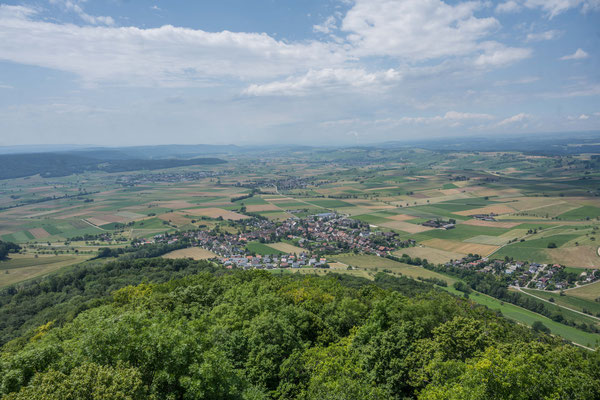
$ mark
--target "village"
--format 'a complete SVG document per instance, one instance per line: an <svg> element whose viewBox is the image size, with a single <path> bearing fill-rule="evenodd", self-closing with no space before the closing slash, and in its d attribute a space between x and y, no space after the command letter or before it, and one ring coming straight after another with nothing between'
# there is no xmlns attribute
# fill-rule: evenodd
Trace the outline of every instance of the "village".
<svg viewBox="0 0 600 400"><path fill-rule="evenodd" d="M322 213L304 218L291 218L282 222L277 222L256 218L231 222L228 228L235 228L237 232L231 233L218 226L210 230L203 230L157 235L152 239L141 239L133 243L138 246L153 243L163 243L172 244L184 238L193 246L198 246L217 255L220 262L225 266L245 268L296 268L305 267L328 268L326 255L331 255L351 252L376 255L382 257L399 248L415 246L415 241L411 239L400 239L396 232L373 231L369 224L334 213ZM260 254L252 250L252 244L264 244L283 242L292 244L299 250L290 254L284 254L274 249L270 255L267 249Z"/></svg>
<svg viewBox="0 0 600 400"><path fill-rule="evenodd" d="M589 269L579 273L572 272L564 266L557 264L543 264L532 262L527 262L507 260L491 260L485 257L481 257L477 255L470 255L459 260L454 260L445 264L446 267L456 267L484 273L489 273L504 278L508 285L517 288L526 288L553 291L568 289L591 283L600 280L600 271L596 269Z"/></svg>

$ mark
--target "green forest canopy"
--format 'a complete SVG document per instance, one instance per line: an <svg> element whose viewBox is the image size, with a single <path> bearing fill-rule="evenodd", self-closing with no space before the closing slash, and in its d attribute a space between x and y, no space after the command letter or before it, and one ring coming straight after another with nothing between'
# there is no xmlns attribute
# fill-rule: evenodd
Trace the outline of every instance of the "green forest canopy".
<svg viewBox="0 0 600 400"><path fill-rule="evenodd" d="M220 270L200 273L164 283L145 283L116 290L110 300L83 312L62 326L48 322L21 338L7 343L0 354L0 390L4 399L320 399L600 399L600 358L597 353L581 350L549 336L515 324L470 301L435 290L430 285L379 273L374 284L358 278L280 276L258 271L224 273ZM129 260L131 264L148 260Z"/></svg>

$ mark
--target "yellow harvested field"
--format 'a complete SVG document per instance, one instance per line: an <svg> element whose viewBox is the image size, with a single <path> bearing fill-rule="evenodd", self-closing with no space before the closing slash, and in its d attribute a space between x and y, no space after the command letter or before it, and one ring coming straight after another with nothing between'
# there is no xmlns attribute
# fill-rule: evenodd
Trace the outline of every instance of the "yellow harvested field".
<svg viewBox="0 0 600 400"><path fill-rule="evenodd" d="M436 264L445 263L451 260L461 259L465 254L455 252L447 251L430 247L420 247L410 247L397 250L393 254L400 257L402 254L406 254L414 258L418 257L422 259L426 259L430 262Z"/></svg>
<svg viewBox="0 0 600 400"><path fill-rule="evenodd" d="M597 247L595 246L582 245L577 247L568 247L553 249L543 249L551 258L553 262L563 265L576 267L595 268L600 268L600 257L598 256ZM600 292L599 290L597 297L600 297Z"/></svg>
<svg viewBox="0 0 600 400"><path fill-rule="evenodd" d="M593 301L600 297L600 281L594 283L582 286L582 287L564 290L568 295L578 297L584 299Z"/></svg>
<svg viewBox="0 0 600 400"><path fill-rule="evenodd" d="M390 222L385 222L378 225L393 229L397 229L409 233L418 233L428 231L435 228L427 227L423 226L401 221L394 221Z"/></svg>
<svg viewBox="0 0 600 400"><path fill-rule="evenodd" d="M195 260L199 260L210 259L218 256L216 254L208 250L198 247L191 247L189 248L181 249L173 251L164 255L163 257L168 259L172 259L191 258Z"/></svg>
<svg viewBox="0 0 600 400"><path fill-rule="evenodd" d="M337 262L329 262L328 264L330 267L330 269L347 270L348 266L349 265L339 262L335 261Z"/></svg>
<svg viewBox="0 0 600 400"><path fill-rule="evenodd" d="M66 214L59 215L54 218L58 219L65 219L69 218L78 217L86 215L90 215L94 213L94 208L87 208L89 209L85 209L78 211Z"/></svg>
<svg viewBox="0 0 600 400"><path fill-rule="evenodd" d="M397 207L393 205L384 204L378 203L380 204L376 204L367 206L367 208L371 209L372 210L381 210L394 209Z"/></svg>
<svg viewBox="0 0 600 400"><path fill-rule="evenodd" d="M461 193L461 190L456 188L452 188L450 189L446 189L440 190L440 194L441 193L444 195L453 195Z"/></svg>
<svg viewBox="0 0 600 400"><path fill-rule="evenodd" d="M337 212L350 215L351 216L359 215L364 214L369 214L373 212L373 210L371 209L359 207L342 207L337 209Z"/></svg>
<svg viewBox="0 0 600 400"><path fill-rule="evenodd" d="M185 214L180 212L174 212L172 213L167 213L159 215L158 218L165 221L170 221L170 222L175 224L176 225L185 225L191 223L191 219L185 216Z"/></svg>
<svg viewBox="0 0 600 400"><path fill-rule="evenodd" d="M34 228L29 230L29 232L37 239L46 237L51 235L43 228Z"/></svg>
<svg viewBox="0 0 600 400"><path fill-rule="evenodd" d="M296 246L287 243L281 242L277 243L271 243L267 244L267 246L280 251L290 254L299 254L306 251L306 250Z"/></svg>
<svg viewBox="0 0 600 400"><path fill-rule="evenodd" d="M492 205L480 208L462 211L454 212L454 214L465 216L468 216L478 214L492 214L490 213L499 214L507 214L514 213L515 209L505 205L500 204L496 205Z"/></svg>
<svg viewBox="0 0 600 400"><path fill-rule="evenodd" d="M482 256L486 256L492 253L497 250L499 246L488 245L484 244L472 243L467 243L443 239L432 239L421 242L423 243L421 244L431 247L447 251L465 254L478 254Z"/></svg>
<svg viewBox="0 0 600 400"><path fill-rule="evenodd" d="M106 220L94 217L90 218L85 219L85 221L97 226L104 225L110 223L110 221L106 221Z"/></svg>
<svg viewBox="0 0 600 400"><path fill-rule="evenodd" d="M250 205L246 206L248 212L256 212L267 211L278 210L283 211L278 207L272 204L260 204L258 205Z"/></svg>
<svg viewBox="0 0 600 400"><path fill-rule="evenodd" d="M212 218L216 218L221 217L224 219L233 220L238 220L250 218L248 216L237 213L231 211L218 208L201 208L199 209L191 209L183 210L185 213L196 216L204 216Z"/></svg>
<svg viewBox="0 0 600 400"><path fill-rule="evenodd" d="M459 222L462 224L474 226L491 227L501 228L505 228L509 229L519 225L522 223L518 222L507 222L489 221L485 221L474 219L470 220L468 220L463 222Z"/></svg>
<svg viewBox="0 0 600 400"><path fill-rule="evenodd" d="M499 238L505 238L511 240L513 239L522 237L527 235L528 230L526 229L513 229L500 235Z"/></svg>
<svg viewBox="0 0 600 400"><path fill-rule="evenodd" d="M478 188L472 193L479 197L483 197L487 196L492 197L503 197L501 198L512 196L517 196L521 193L516 189L490 189L486 188L484 189Z"/></svg>
<svg viewBox="0 0 600 400"><path fill-rule="evenodd" d="M470 182L471 181L453 181L452 183L457 186L462 188L463 187L467 186Z"/></svg>
<svg viewBox="0 0 600 400"><path fill-rule="evenodd" d="M389 216L385 218L397 221L405 221L417 218L414 216L403 214L397 214L399 215Z"/></svg>
<svg viewBox="0 0 600 400"><path fill-rule="evenodd" d="M540 208L545 207L556 205L567 204L565 201L551 198L520 197L515 199L509 198L503 200L510 201L509 205L513 208L518 211L532 210Z"/></svg>

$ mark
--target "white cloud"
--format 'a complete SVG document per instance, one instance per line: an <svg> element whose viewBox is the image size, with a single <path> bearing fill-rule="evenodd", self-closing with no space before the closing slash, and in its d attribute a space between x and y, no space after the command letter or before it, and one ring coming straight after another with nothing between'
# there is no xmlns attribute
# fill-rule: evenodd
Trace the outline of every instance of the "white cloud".
<svg viewBox="0 0 600 400"><path fill-rule="evenodd" d="M521 5L515 1L511 0L503 3L498 4L494 10L498 13L512 13L517 12L521 10Z"/></svg>
<svg viewBox="0 0 600 400"><path fill-rule="evenodd" d="M78 26L70 24L59 24L34 20L30 18L37 12L33 9L0 5L0 37L12 38L0 41L0 59L70 72L78 75L88 84L104 83L139 86L177 86L202 85L224 79L264 79L300 73L312 68L322 68L336 66L346 60L346 54L330 43L317 42L289 43L278 41L263 33L207 32L200 30L173 27L169 25L151 29L141 29L134 27L120 27Z"/></svg>
<svg viewBox="0 0 600 400"><path fill-rule="evenodd" d="M428 117L411 117L407 116L399 118L389 118L373 120L347 119L332 121L328 121L320 124L327 127L340 126L353 126L362 125L362 126L393 127L401 125L412 124L430 125L435 124L439 126L448 126L455 127L463 125L465 123L478 121L495 119L494 115L483 113L473 113L465 112L449 111L442 115L436 115Z"/></svg>
<svg viewBox="0 0 600 400"><path fill-rule="evenodd" d="M489 114L475 113L466 113L453 111L449 111L444 115L443 119L450 120L467 120L492 119L495 117Z"/></svg>
<svg viewBox="0 0 600 400"><path fill-rule="evenodd" d="M399 72L393 69L372 73L367 72L363 69L345 69L326 68L318 70L311 70L307 73L298 77L291 77L285 80L272 82L264 84L251 84L244 92L244 94L255 96L276 95L303 95L314 89L347 88L377 88L383 85L400 80L401 76Z"/></svg>
<svg viewBox="0 0 600 400"><path fill-rule="evenodd" d="M505 66L524 59L531 57L532 52L531 49L507 47L496 42L487 42L483 44L484 52L475 59L474 64L481 67L486 67L490 66L492 67Z"/></svg>
<svg viewBox="0 0 600 400"><path fill-rule="evenodd" d="M495 125L499 127L518 123L522 123L527 121L532 117L530 114L524 113L520 113L505 119Z"/></svg>
<svg viewBox="0 0 600 400"><path fill-rule="evenodd" d="M328 34L332 32L337 29L336 20L334 16L329 16L322 24L316 25L313 26L313 31L321 33Z"/></svg>
<svg viewBox="0 0 600 400"><path fill-rule="evenodd" d="M86 13L80 5L78 0L50 0L50 3L56 5L60 6L66 10L72 12L76 14L85 22L89 24L96 25L106 25L111 26L115 24L115 22L113 18L109 16L93 16Z"/></svg>
<svg viewBox="0 0 600 400"><path fill-rule="evenodd" d="M581 7L582 12L594 11L600 9L600 0L525 0L524 5L529 8L540 8L548 14L549 18L552 18L572 8Z"/></svg>
<svg viewBox="0 0 600 400"><path fill-rule="evenodd" d="M466 2L455 5L449 5L439 0L408 0L404 1L388 0L356 0L354 5L343 19L341 29L348 33L347 39L353 47L352 53L358 56L391 56L416 61L428 60L442 57L467 55L479 50L479 40L489 35L499 28L499 23L494 17L476 18L473 13L483 5L477 2Z"/></svg>
<svg viewBox="0 0 600 400"><path fill-rule="evenodd" d="M552 40L558 37L563 33L557 30L550 30L548 31L536 33L529 33L526 38L526 41L530 42L539 41Z"/></svg>
<svg viewBox="0 0 600 400"><path fill-rule="evenodd" d="M514 80L506 80L498 81L494 83L494 86L518 85L523 84L527 84L535 82L540 80L540 78L536 76L529 76L531 77L526 77Z"/></svg>
<svg viewBox="0 0 600 400"><path fill-rule="evenodd" d="M584 59L589 57L589 54L580 48L578 48L574 53L570 55L566 55L560 58L560 60L577 60Z"/></svg>

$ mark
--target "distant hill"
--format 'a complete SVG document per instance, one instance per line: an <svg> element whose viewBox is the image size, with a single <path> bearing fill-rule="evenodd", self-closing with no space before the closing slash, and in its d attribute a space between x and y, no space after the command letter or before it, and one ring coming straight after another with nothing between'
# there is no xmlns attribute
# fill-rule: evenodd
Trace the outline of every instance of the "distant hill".
<svg viewBox="0 0 600 400"><path fill-rule="evenodd" d="M461 137L395 141L371 145L376 148L415 147L437 151L479 151L483 152L514 151L537 155L573 155L585 153L600 153L600 131L588 131L590 132L546 133L517 134L501 135L492 135L484 137Z"/></svg>
<svg viewBox="0 0 600 400"><path fill-rule="evenodd" d="M54 177L63 176L90 171L120 172L136 170L152 170L195 165L213 165L227 162L218 158L167 159L142 159L130 157L125 153L115 151L109 152L90 152L48 153L13 154L0 155L0 179L7 179L31 176L39 174L44 177Z"/></svg>

